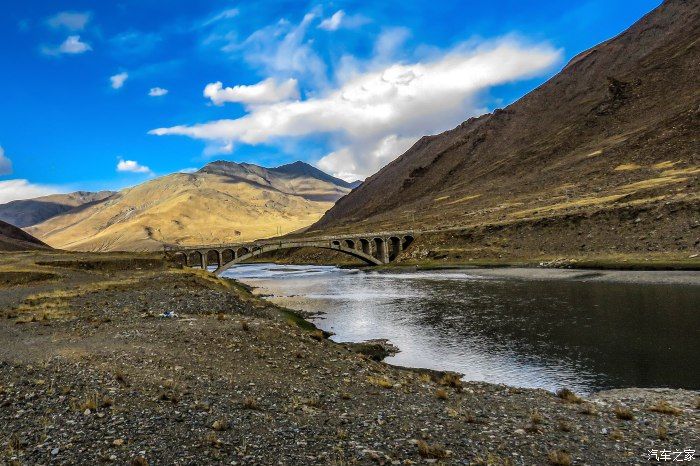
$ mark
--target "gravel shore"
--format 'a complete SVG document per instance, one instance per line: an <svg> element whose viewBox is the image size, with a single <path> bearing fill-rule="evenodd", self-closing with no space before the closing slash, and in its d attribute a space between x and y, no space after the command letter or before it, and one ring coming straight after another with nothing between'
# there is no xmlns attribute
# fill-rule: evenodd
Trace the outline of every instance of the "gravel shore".
<svg viewBox="0 0 700 466"><path fill-rule="evenodd" d="M467 383L452 374L421 372L392 367L355 351L352 346L334 343L298 317L252 295L246 288L203 272L174 269L150 260L130 270L127 257L111 262L98 256L64 257L56 253L3 254L0 275L15 270L12 280L0 283L0 464L321 464L472 464L483 465L650 464L643 455L651 449L698 450L700 417L698 392L679 390L627 390L604 392L585 400L565 391L559 394L483 383ZM25 282L16 276L17 269L27 274Z"/></svg>

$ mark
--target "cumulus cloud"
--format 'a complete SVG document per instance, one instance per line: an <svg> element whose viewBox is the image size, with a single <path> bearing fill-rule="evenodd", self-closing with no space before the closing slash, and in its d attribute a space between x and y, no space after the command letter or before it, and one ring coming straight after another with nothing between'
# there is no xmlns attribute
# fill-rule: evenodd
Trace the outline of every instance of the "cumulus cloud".
<svg viewBox="0 0 700 466"><path fill-rule="evenodd" d="M205 97L209 98L215 105L222 105L227 102L237 102L249 105L269 104L289 100L295 100L299 98L299 94L298 83L296 79L289 79L278 83L275 78L269 78L253 85L240 85L223 88L222 82L211 83L206 86L203 93Z"/></svg>
<svg viewBox="0 0 700 466"><path fill-rule="evenodd" d="M2 146L0 146L0 176L12 174L12 163L10 159L6 156L4 150Z"/></svg>
<svg viewBox="0 0 700 466"><path fill-rule="evenodd" d="M79 12L63 11L47 19L47 24L53 28L63 28L72 31L80 31L84 29L91 18L91 12Z"/></svg>
<svg viewBox="0 0 700 466"><path fill-rule="evenodd" d="M0 181L0 204L9 202L14 200L29 199L56 193L62 192L60 188L52 186L31 183L25 179L14 179L10 180Z"/></svg>
<svg viewBox="0 0 700 466"><path fill-rule="evenodd" d="M118 161L116 169L118 172L141 173L152 173L149 167L140 164L136 161L132 160L122 160L124 159Z"/></svg>
<svg viewBox="0 0 700 466"><path fill-rule="evenodd" d="M122 72L109 77L112 89L118 89L122 88L129 76L127 72Z"/></svg>
<svg viewBox="0 0 700 466"><path fill-rule="evenodd" d="M72 55L85 53L92 50L91 44L81 41L80 35L72 35L68 37L59 46L45 46L42 48L42 52L47 55L56 56L66 54Z"/></svg>
<svg viewBox="0 0 700 466"><path fill-rule="evenodd" d="M281 102L251 107L246 115L236 119L225 119L199 124L153 129L151 135L182 135L216 144L243 143L252 145L273 142L282 138L298 138L315 134L330 134L336 150L321 159L318 166L346 178L363 178L374 172L397 156L421 136L455 126L468 117L484 111L478 102L478 95L493 86L535 76L549 68L560 59L560 52L547 45L527 45L510 37L472 48L459 47L430 61L407 64L397 63L355 75L346 82L323 95L302 100Z"/></svg>
<svg viewBox="0 0 700 466"><path fill-rule="evenodd" d="M169 93L167 89L159 87L155 87L150 89L148 95L152 97L158 97L163 96Z"/></svg>

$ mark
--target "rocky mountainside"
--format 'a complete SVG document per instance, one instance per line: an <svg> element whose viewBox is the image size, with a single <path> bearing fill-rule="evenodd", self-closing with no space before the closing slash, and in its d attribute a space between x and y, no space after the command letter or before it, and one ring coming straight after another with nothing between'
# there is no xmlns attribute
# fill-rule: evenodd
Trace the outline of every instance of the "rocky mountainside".
<svg viewBox="0 0 700 466"><path fill-rule="evenodd" d="M329 176L302 162L270 169L255 165L216 161L191 174L178 173L155 179L117 193L103 201L85 208L72 210L26 229L54 247L73 250L98 251L131 250L153 250L162 248L164 244L199 245L251 240L290 232L310 225L332 206L333 202L350 191L346 182Z"/></svg>
<svg viewBox="0 0 700 466"><path fill-rule="evenodd" d="M0 221L0 251L18 251L40 249L50 249L48 246L36 238L20 229L12 225L2 221Z"/></svg>
<svg viewBox="0 0 700 466"><path fill-rule="evenodd" d="M60 194L50 195L32 199L22 200L17 200L4 204L0 204L0 220L22 228L37 224L73 209L91 205L97 202L101 202L115 193L111 191L89 192L81 191L65 194Z"/></svg>
<svg viewBox="0 0 700 466"><path fill-rule="evenodd" d="M618 36L576 56L557 75L510 106L467 121L446 133L422 138L414 146L337 203L311 230L325 231L357 229L360 221L363 230L466 228L461 234L466 250L473 246L510 254L519 246L537 253L568 251L678 251L698 248L699 174L700 87L698 81L700 10L696 1L668 0ZM534 239L531 244L514 244L528 234Z"/></svg>

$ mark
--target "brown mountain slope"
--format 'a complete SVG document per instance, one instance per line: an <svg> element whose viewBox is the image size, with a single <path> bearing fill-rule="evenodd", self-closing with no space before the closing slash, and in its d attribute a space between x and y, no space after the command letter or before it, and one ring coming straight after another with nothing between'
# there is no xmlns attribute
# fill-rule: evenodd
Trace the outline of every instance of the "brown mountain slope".
<svg viewBox="0 0 700 466"><path fill-rule="evenodd" d="M46 244L20 229L12 225L2 221L0 221L0 251L18 251L40 249L51 249Z"/></svg>
<svg viewBox="0 0 700 466"><path fill-rule="evenodd" d="M21 200L17 200L4 204L0 204L0 220L22 228L37 224L55 216L66 212L75 208L86 206L104 200L115 193L111 191L89 192L81 191L65 194L59 194L44 196L32 199Z"/></svg>
<svg viewBox="0 0 700 466"><path fill-rule="evenodd" d="M509 107L467 121L451 131L424 138L335 205L311 230L440 229L480 226L481 246L490 242L488 230L513 229L505 240L514 241L523 231L529 231L534 241L529 247L544 253L570 250L593 251L607 248L635 250L683 250L697 247L698 205L698 134L700 118L700 87L698 83L700 12L697 2L680 0L667 1L617 37L578 55L556 76ZM581 241L580 234L601 236ZM643 222L637 229L628 222ZM658 218L655 224L645 223L652 218ZM617 228L626 235L618 238Z"/></svg>
<svg viewBox="0 0 700 466"><path fill-rule="evenodd" d="M317 220L337 199L350 191L342 180L313 172L310 167L300 163L269 169L254 165L217 161L192 174L174 174L155 179L117 193L104 201L83 209L75 209L26 230L50 244L63 249L91 251L140 250L156 250L167 244L198 245L243 241L272 236L278 233L278 226L284 234L305 227Z"/></svg>

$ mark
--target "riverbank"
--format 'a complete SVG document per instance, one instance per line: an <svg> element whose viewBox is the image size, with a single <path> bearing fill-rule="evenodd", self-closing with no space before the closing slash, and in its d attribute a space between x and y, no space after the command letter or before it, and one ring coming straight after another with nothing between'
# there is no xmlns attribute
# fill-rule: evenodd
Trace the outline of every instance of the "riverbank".
<svg viewBox="0 0 700 466"><path fill-rule="evenodd" d="M606 282L640 284L655 284L700 286L700 271L690 270L621 270L599 269L570 269L558 268L513 266L507 265L486 267L482 266L472 266L420 267L405 265L378 268L379 271L396 272L410 272L414 270L461 270L468 271L472 274L483 277L529 280L567 280L597 282Z"/></svg>
<svg viewBox="0 0 700 466"><path fill-rule="evenodd" d="M303 327L291 314L252 295L246 288L200 271L174 269L150 257L130 264L132 258L84 254L31 253L0 255L0 287L0 463L125 464L271 464L407 464L439 461L449 464L644 464L642 456L648 449L697 449L699 412L698 393L683 390L663 392L640 390L584 399L562 391L561 398L549 392L480 383L463 383L453 376L429 375L392 367L325 339L321 333Z"/></svg>

